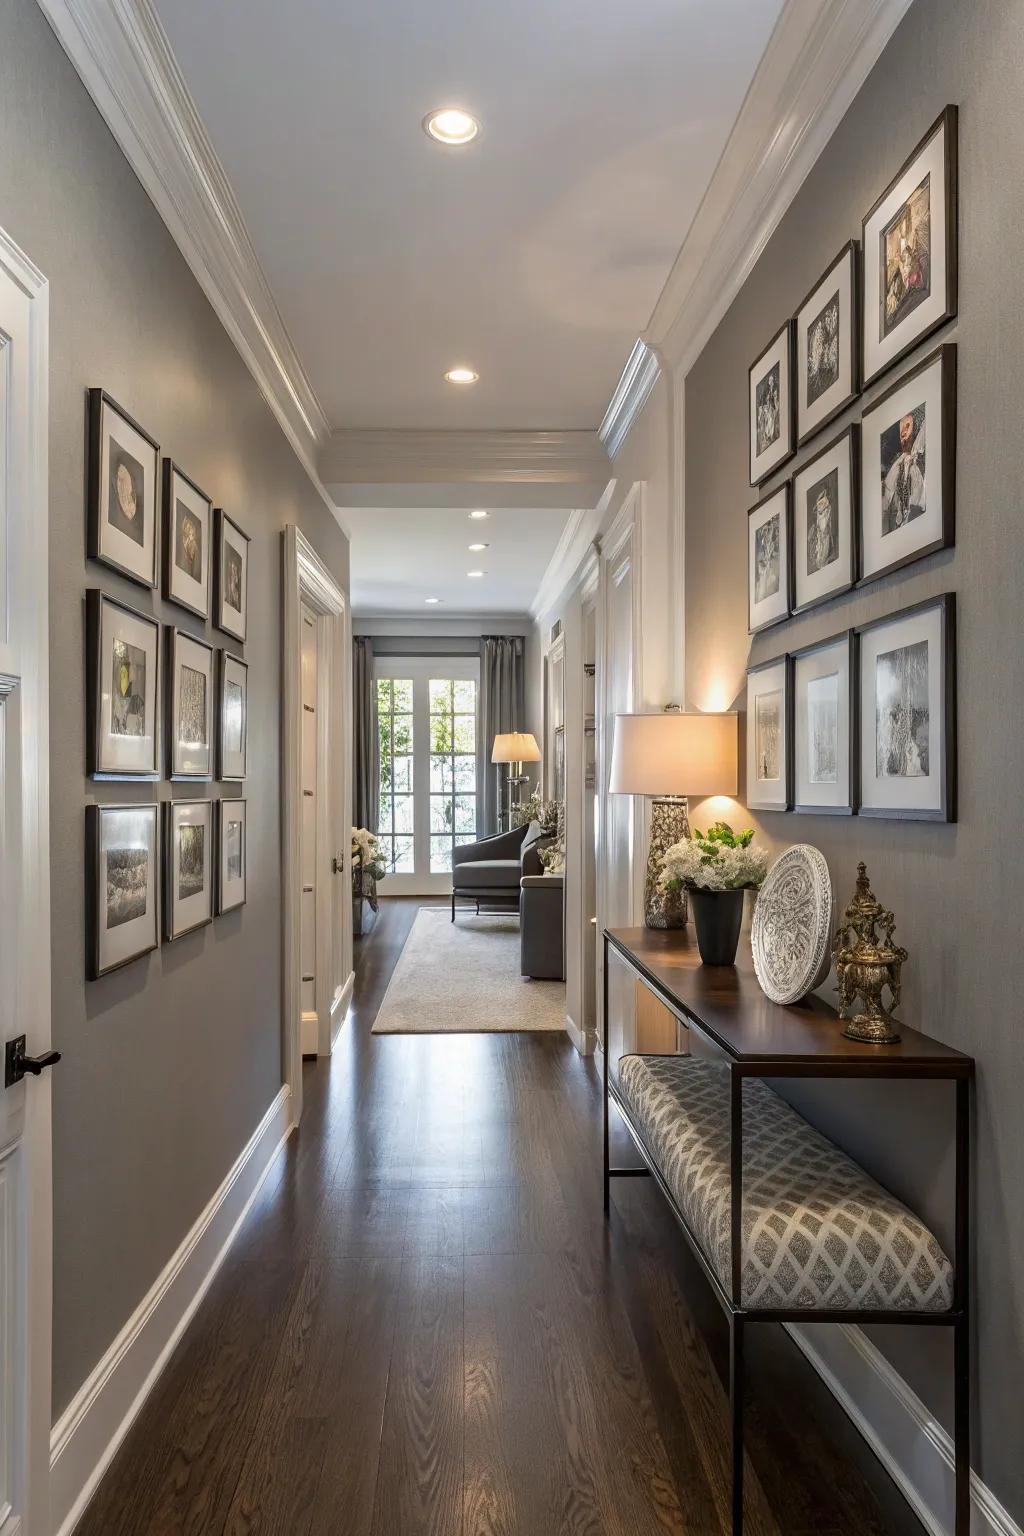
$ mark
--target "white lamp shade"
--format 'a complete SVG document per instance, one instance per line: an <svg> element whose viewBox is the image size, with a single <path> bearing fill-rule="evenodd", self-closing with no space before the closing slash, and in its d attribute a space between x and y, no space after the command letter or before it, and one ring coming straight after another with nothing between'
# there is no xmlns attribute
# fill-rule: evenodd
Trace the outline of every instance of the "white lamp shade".
<svg viewBox="0 0 1024 1536"><path fill-rule="evenodd" d="M738 726L736 714L668 711L664 713L615 715L608 789L613 793L661 796L674 795L700 797L737 794Z"/></svg>
<svg viewBox="0 0 1024 1536"><path fill-rule="evenodd" d="M495 735L491 759L492 763L540 762L541 754L535 738L531 733L507 733Z"/></svg>

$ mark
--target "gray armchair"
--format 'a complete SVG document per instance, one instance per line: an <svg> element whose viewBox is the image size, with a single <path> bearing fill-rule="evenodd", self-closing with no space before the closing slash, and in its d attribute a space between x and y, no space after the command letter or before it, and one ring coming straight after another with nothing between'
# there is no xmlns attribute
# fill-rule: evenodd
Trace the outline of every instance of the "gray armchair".
<svg viewBox="0 0 1024 1536"><path fill-rule="evenodd" d="M451 921L455 919L456 897L479 901L507 901L512 905L518 904L520 880L523 872L523 846L533 826L522 826L454 849L453 856Z"/></svg>

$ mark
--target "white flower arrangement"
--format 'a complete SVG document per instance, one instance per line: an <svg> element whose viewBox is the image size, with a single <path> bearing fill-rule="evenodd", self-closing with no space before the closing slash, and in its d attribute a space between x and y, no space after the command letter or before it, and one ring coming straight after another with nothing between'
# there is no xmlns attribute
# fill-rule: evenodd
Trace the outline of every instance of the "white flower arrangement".
<svg viewBox="0 0 1024 1536"><path fill-rule="evenodd" d="M735 834L727 823L720 822L713 825L705 835L695 829L692 837L672 845L663 856L660 883L666 891L678 891L685 888L718 891L759 888L767 875L768 853L752 847L753 828Z"/></svg>
<svg viewBox="0 0 1024 1536"><path fill-rule="evenodd" d="M378 880L383 879L387 871L387 866L377 838L367 828L353 828L351 838L351 853L354 860L358 858L361 870Z"/></svg>

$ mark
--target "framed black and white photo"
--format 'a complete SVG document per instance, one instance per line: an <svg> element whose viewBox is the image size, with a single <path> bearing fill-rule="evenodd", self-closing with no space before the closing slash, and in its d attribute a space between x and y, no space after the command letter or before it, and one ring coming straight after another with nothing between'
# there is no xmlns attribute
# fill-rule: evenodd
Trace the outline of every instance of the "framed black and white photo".
<svg viewBox="0 0 1024 1536"><path fill-rule="evenodd" d="M751 485L759 485L794 452L794 440L792 368L793 324L788 320L749 370L749 460Z"/></svg>
<svg viewBox="0 0 1024 1536"><path fill-rule="evenodd" d="M171 942L213 920L213 865L214 861L213 800L164 802L164 936Z"/></svg>
<svg viewBox="0 0 1024 1536"><path fill-rule="evenodd" d="M247 736L247 684L248 668L246 662L223 649L220 656L217 720L217 772L219 780L240 782L246 778Z"/></svg>
<svg viewBox="0 0 1024 1536"><path fill-rule="evenodd" d="M86 932L87 978L92 981L152 951L159 945L158 905L158 805L141 803L125 805L90 805L86 807Z"/></svg>
<svg viewBox="0 0 1024 1536"><path fill-rule="evenodd" d="M748 512L748 632L754 633L778 623L789 616L791 603L791 546L790 483L788 482Z"/></svg>
<svg viewBox="0 0 1024 1536"><path fill-rule="evenodd" d="M957 108L948 105L863 221L863 362L865 386L873 381L957 313Z"/></svg>
<svg viewBox="0 0 1024 1536"><path fill-rule="evenodd" d="M956 760L955 595L950 592L859 628L859 701L860 815L948 821L956 820Z"/></svg>
<svg viewBox="0 0 1024 1536"><path fill-rule="evenodd" d="M794 576L793 613L801 612L825 602L852 587L856 579L857 513L859 457L859 428L853 424L802 466L793 479L793 560Z"/></svg>
<svg viewBox="0 0 1024 1536"><path fill-rule="evenodd" d="M793 716L793 810L818 814L852 814L855 808L855 771L856 635L850 630L792 654Z"/></svg>
<svg viewBox="0 0 1024 1536"><path fill-rule="evenodd" d="M859 394L860 329L857 241L848 242L801 305L796 316L796 366L797 436L800 447L848 407Z"/></svg>
<svg viewBox="0 0 1024 1536"><path fill-rule="evenodd" d="M249 537L223 509L217 509L217 590L215 610L215 621L219 628L244 643L246 636L248 561Z"/></svg>
<svg viewBox="0 0 1024 1536"><path fill-rule="evenodd" d="M203 491L169 459L165 459L163 491L164 550L164 596L204 619L210 615L210 572L212 561L212 503Z"/></svg>
<svg viewBox="0 0 1024 1536"><path fill-rule="evenodd" d="M213 772L214 649L210 645L186 632L171 628L168 632L168 701L169 776L173 779L211 779Z"/></svg>
<svg viewBox="0 0 1024 1536"><path fill-rule="evenodd" d="M242 798L224 798L217 802L217 913L222 914L244 905L246 897L247 855L246 832L246 800Z"/></svg>
<svg viewBox="0 0 1024 1536"><path fill-rule="evenodd" d="M88 391L89 431L88 511L88 556L104 563L145 587L157 587L157 515L159 444L100 387Z"/></svg>
<svg viewBox="0 0 1024 1536"><path fill-rule="evenodd" d="M159 695L160 671L160 625L154 620L96 589L89 589L86 595L87 694L87 772L96 779L140 778L157 780L160 776Z"/></svg>
<svg viewBox="0 0 1024 1536"><path fill-rule="evenodd" d="M785 656L749 669L747 675L746 714L746 804L753 809L786 811L790 807L791 666L789 656Z"/></svg>
<svg viewBox="0 0 1024 1536"><path fill-rule="evenodd" d="M862 422L864 475L861 534L861 581L870 581L955 543L956 421L956 345L945 343L899 380L869 408Z"/></svg>

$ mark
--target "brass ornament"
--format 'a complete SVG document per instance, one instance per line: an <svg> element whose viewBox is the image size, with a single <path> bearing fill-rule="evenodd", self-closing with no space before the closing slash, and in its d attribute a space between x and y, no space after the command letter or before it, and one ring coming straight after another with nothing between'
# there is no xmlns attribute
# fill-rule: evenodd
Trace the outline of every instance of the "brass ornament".
<svg viewBox="0 0 1024 1536"><path fill-rule="evenodd" d="M833 959L837 973L840 1017L849 1020L842 1034L852 1040L877 1044L895 1044L902 1038L893 1025L898 1022L893 1016L901 998L901 966L908 958L908 950L893 943L894 914L884 909L871 890L865 865L862 861L858 866L855 896L844 912L842 922L833 939ZM849 1016L859 997L864 1002L865 1010ZM890 1005L887 1010L882 1003L882 993L887 986L890 993ZM876 933L878 926L884 931L882 940Z"/></svg>

